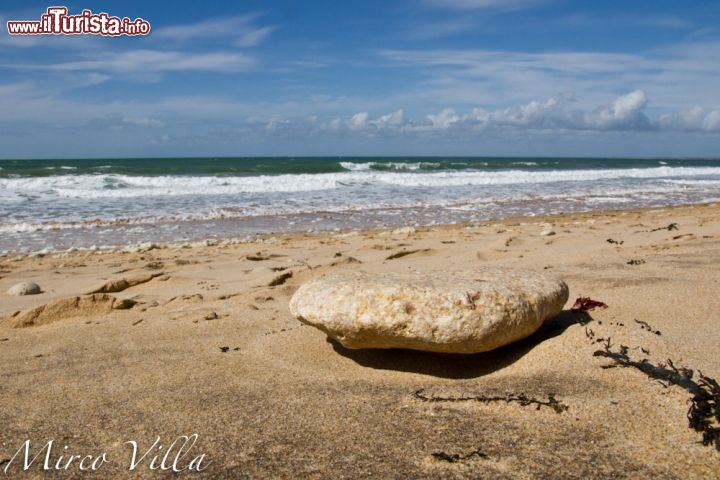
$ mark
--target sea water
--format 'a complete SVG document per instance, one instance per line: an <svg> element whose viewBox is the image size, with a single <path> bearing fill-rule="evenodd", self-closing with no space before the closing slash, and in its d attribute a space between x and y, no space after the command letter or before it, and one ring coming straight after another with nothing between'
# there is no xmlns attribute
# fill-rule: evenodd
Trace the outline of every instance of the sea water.
<svg viewBox="0 0 720 480"><path fill-rule="evenodd" d="M529 216L571 212L715 202L720 200L720 159L660 159L425 157L358 158L317 157L262 157L254 158L167 158L32 160L0 160L0 251L31 251L89 247L93 245L117 246L140 242L168 242L244 236L259 233L472 222L514 216Z"/></svg>

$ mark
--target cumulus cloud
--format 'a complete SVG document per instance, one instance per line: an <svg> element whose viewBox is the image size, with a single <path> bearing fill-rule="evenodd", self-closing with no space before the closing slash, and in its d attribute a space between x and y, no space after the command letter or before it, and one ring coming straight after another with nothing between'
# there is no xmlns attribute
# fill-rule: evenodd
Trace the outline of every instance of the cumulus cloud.
<svg viewBox="0 0 720 480"><path fill-rule="evenodd" d="M643 111L649 101L643 91L637 90L618 97L609 104L590 111L572 109L574 99L570 96L564 95L552 97L544 101L532 101L522 106L493 110L473 109L472 113L464 118L464 122L480 128L507 127L542 130L561 129L602 131L617 130L649 130L659 126L650 121Z"/></svg>
<svg viewBox="0 0 720 480"><path fill-rule="evenodd" d="M703 129L709 131L720 131L720 110L714 110L708 114L703 122Z"/></svg>
<svg viewBox="0 0 720 480"><path fill-rule="evenodd" d="M417 121L407 118L402 109L373 119L368 112L358 112L345 121L337 119L323 125L324 129L374 133L393 130L417 134L448 131L476 131L497 129L532 130L572 130L601 132L610 131L681 131L720 132L720 110L707 110L695 108L661 116L655 120L650 119L644 111L649 102L647 94L640 89L617 97L609 103L590 110L575 109L575 98L568 94L558 95L542 101L532 101L519 106L496 109L473 108L468 114L462 115L453 108L444 108L438 113L432 113ZM314 125L319 121L315 118Z"/></svg>
<svg viewBox="0 0 720 480"><path fill-rule="evenodd" d="M352 116L346 125L352 130L360 130L366 128L368 125L368 120L369 116L368 112L361 112Z"/></svg>
<svg viewBox="0 0 720 480"><path fill-rule="evenodd" d="M643 110L649 101L644 91L636 90L614 100L609 106L600 108L593 112L585 115L584 119L587 127L602 130L635 129L647 129L650 125L650 121L643 112Z"/></svg>
<svg viewBox="0 0 720 480"><path fill-rule="evenodd" d="M378 125L384 125L397 127L402 126L406 124L405 112L401 109L389 114L380 116L375 123Z"/></svg>
<svg viewBox="0 0 720 480"><path fill-rule="evenodd" d="M720 132L720 110L713 110L709 111L699 107L684 110L674 113L661 115L658 120L660 128L667 130L690 131Z"/></svg>
<svg viewBox="0 0 720 480"><path fill-rule="evenodd" d="M563 127L570 123L567 113L562 110L562 99L553 97L543 102L533 101L521 107L500 109L493 111L488 111L481 109L475 108L472 112L466 119L470 122L483 126L497 125L534 128L544 128Z"/></svg>
<svg viewBox="0 0 720 480"><path fill-rule="evenodd" d="M240 101L232 98L203 96L165 97L145 102L82 102L63 98L30 81L0 84L0 101L4 106L0 121L9 122L60 123L64 125L109 124L114 127L157 129L164 128L171 134L182 123L199 121L224 128L237 128L263 135L296 135L303 138L318 134L328 135L379 136L431 136L468 139L477 138L485 132L523 132L534 131L551 133L566 131L608 132L615 131L674 132L693 132L715 135L720 134L720 110L696 107L666 112L652 118L645 110L651 101L643 90L637 90L609 99L604 105L585 107L569 93L512 106L493 108L455 105L430 112L415 111L411 117L402 109L376 113L362 110L337 118L328 115L328 111L337 111L338 106L333 102L330 110L317 103L313 112L289 102L272 104ZM38 119L36 111L43 111L43 117Z"/></svg>
<svg viewBox="0 0 720 480"><path fill-rule="evenodd" d="M337 118L332 120L326 125L327 129L336 131L346 129L353 131L377 132L385 130L400 129L408 124L404 111L401 109L372 119L368 111L360 112L353 115L346 121ZM312 124L317 124L318 120L318 116L313 116Z"/></svg>
<svg viewBox="0 0 720 480"><path fill-rule="evenodd" d="M436 115L432 114L427 115L428 120L434 129L444 130L449 128L460 121L460 117L456 115L454 109L450 108L444 108L440 113Z"/></svg>

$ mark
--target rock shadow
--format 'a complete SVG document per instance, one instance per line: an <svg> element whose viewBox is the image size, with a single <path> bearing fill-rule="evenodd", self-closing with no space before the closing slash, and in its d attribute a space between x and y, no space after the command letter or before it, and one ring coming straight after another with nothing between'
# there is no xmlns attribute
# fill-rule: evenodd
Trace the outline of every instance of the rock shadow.
<svg viewBox="0 0 720 480"><path fill-rule="evenodd" d="M347 349L334 339L327 337L327 341L337 353L363 366L376 369L410 372L451 379L468 379L484 376L512 365L542 342L560 335L571 326L576 324L585 325L594 319L585 312L576 313L566 309L553 318L545 322L535 333L524 339L489 352L474 354L449 354L400 349Z"/></svg>

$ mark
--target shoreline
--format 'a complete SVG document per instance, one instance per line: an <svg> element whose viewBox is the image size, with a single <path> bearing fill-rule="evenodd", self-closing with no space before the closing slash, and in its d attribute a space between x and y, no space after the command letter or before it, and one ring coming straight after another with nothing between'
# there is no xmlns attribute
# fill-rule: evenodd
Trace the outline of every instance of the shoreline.
<svg viewBox="0 0 720 480"><path fill-rule="evenodd" d="M1 372L0 459L8 459L29 439L34 453L53 438L56 451L108 456L97 476L157 478L145 464L128 473L129 440L146 450L159 437L166 448L176 437L198 435L191 457L205 453L206 470L186 472L194 478L390 478L401 474L409 478L605 478L627 475L637 478L710 478L717 476L720 451L701 444L702 434L688 428L687 413L692 395L681 386L656 382L636 368L624 368L597 351L618 352L623 345L632 361L691 369L713 378L720 377L719 335L717 325L720 243L720 204L564 214L550 217L513 217L474 224L266 235L252 243L185 246L174 244L137 252L87 251L41 255L10 254L0 258L0 357L8 367ZM463 270L486 266L547 271L566 281L571 297L563 312L530 338L487 353L457 357L396 350L347 350L329 341L321 331L298 322L288 311L289 299L301 284L327 274L361 272L370 274L400 271L423 275L436 270ZM584 295L609 306L578 317L568 311L575 299ZM21 280L38 282L44 293L17 297L4 293ZM87 294L124 278L127 283L106 294ZM48 473L34 469L27 478L42 478ZM522 406L521 397L539 402Z"/></svg>
<svg viewBox="0 0 720 480"><path fill-rule="evenodd" d="M222 246L255 243L262 243L264 237L303 235L307 234L326 235L389 231L407 228L421 229L466 228L481 224L507 222L537 223L559 221L566 217L575 216L613 214L625 214L658 211L669 209L679 209L720 205L717 201L675 205L610 209L593 209L578 211L532 215L512 215L505 217L495 217L486 219L466 220L449 223L425 224L409 224L400 223L393 225L350 227L343 228L339 227L300 230L301 227L284 231L260 231L239 236L220 236L215 234L202 238L183 240L157 241L145 239L135 242L116 244L93 245L89 247L70 247L66 249L58 249L44 248L32 251L14 250L0 250L0 258L16 255L32 256L82 252L133 253L144 250L151 246L155 248L197 248L207 246ZM168 224L181 224L189 227L207 222L217 223L242 221L242 219L211 219L209 220L194 220L178 222L168 222ZM119 221L115 224L103 225L105 227L114 227L131 225L124 221ZM322 217L320 213L299 215L297 216ZM65 231L65 229L49 229L44 232ZM324 215L337 215L337 212L328 212ZM266 217L274 220L277 216ZM75 230L74 226L68 230Z"/></svg>
<svg viewBox="0 0 720 480"><path fill-rule="evenodd" d="M719 202L720 164L715 160L691 160L603 159L447 159L436 164L380 157L373 159L279 158L269 162L258 159L205 159L196 162L167 159L155 164L120 159L111 164L85 165L81 160L58 171L41 161L15 162L0 179L0 251L66 250L73 247L120 246L149 241L159 243L202 240L201 237L240 238L258 233L381 227L395 228L407 225L433 225L568 212L597 211Z"/></svg>

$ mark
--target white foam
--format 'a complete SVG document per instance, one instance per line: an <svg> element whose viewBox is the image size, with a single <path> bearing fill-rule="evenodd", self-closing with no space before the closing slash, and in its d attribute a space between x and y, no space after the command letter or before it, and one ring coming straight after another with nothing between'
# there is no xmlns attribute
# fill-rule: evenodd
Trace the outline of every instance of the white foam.
<svg viewBox="0 0 720 480"><path fill-rule="evenodd" d="M350 186L442 187L541 184L557 182L579 182L633 179L663 179L684 182L704 179L696 177L720 175L720 168L704 167L672 167L665 166L653 168L580 170L533 171L510 170L488 171L471 170L420 172L411 174L398 171L392 172L367 169L335 173L266 175L260 176L135 176L115 174L73 175L42 177L0 178L0 198L25 197L30 195L46 198L50 197L99 199L108 198L226 195L234 195L246 193L285 193L335 190Z"/></svg>
<svg viewBox="0 0 720 480"><path fill-rule="evenodd" d="M117 231L138 232L147 226L181 222L295 215L355 214L360 215L374 211L382 211L387 215L402 215L405 209L439 208L462 211L482 211L489 206L504 208L510 205L542 202L628 203L639 198L661 198L685 190L685 186L668 184L660 187L656 184L644 187L624 186L594 188L592 192L588 191L587 185L581 183L558 193L546 191L539 195L533 189L495 189L482 195L468 196L467 191L459 196L450 195L446 196L438 195L425 196L411 195L388 196L380 194L361 197L348 196L342 191L324 193L290 201L240 203L228 206L213 206L213 201L198 205L192 204L175 204L169 212L135 207L135 211L144 213L134 216L121 208L116 208L111 211L100 207L92 213L85 214L86 219L77 216L74 210L66 208L60 219L53 215L51 220L27 221L0 223L0 233L17 234L36 232L63 231L74 229L93 229L99 227L113 227ZM191 212L181 211L190 206ZM119 198L119 202L128 202Z"/></svg>
<svg viewBox="0 0 720 480"><path fill-rule="evenodd" d="M311 174L289 175L273 176L222 177L214 176L140 176L118 175L88 175L0 179L0 190L17 194L34 194L67 198L120 198L154 196L207 195L268 192L295 192L334 189L343 178L328 174Z"/></svg>
<svg viewBox="0 0 720 480"><path fill-rule="evenodd" d="M71 229L79 229L101 224L98 222L94 222L90 224L82 222L41 222L37 223L29 222L19 222L21 223L0 224L0 233L28 233L42 231L64 230Z"/></svg>
<svg viewBox="0 0 720 480"><path fill-rule="evenodd" d="M351 171L361 171L370 170L372 165L374 162L363 163L345 162L340 162L340 166L345 169Z"/></svg>
<svg viewBox="0 0 720 480"><path fill-rule="evenodd" d="M720 180L714 180L692 179L670 179L666 180L662 180L666 183L680 185L708 186L716 186L720 187Z"/></svg>
<svg viewBox="0 0 720 480"><path fill-rule="evenodd" d="M415 171L423 169L439 168L442 164L434 162L370 162L364 163L344 162L340 162L340 166L345 169L351 171L364 171L371 170L375 167L382 167L376 169L390 169L398 171Z"/></svg>
<svg viewBox="0 0 720 480"><path fill-rule="evenodd" d="M37 237L68 238L87 234L91 228L104 227L114 235L140 234L145 229L180 222L309 214L320 218L327 214L346 214L357 219L381 210L384 217L402 217L406 212L437 208L485 216L489 211L507 214L527 212L530 205L552 204L552 208L560 211L570 205L625 204L638 206L697 202L716 198L720 189L720 168L659 166L651 168L621 169L528 171L519 170L459 170L429 171L408 169L391 171L373 169L369 161L353 170L332 173L249 176L138 176L111 174L68 175L44 177L0 178L0 247L4 247L2 235L6 234L6 242L13 243L12 239ZM81 235L75 229L85 229Z"/></svg>
<svg viewBox="0 0 720 480"><path fill-rule="evenodd" d="M422 186L426 187L502 185L527 184L540 184L558 182L576 182L621 179L647 179L673 177L687 177L707 175L720 175L720 168L682 167L658 167L647 169L622 169L543 171L531 171L509 170L488 172L478 171L455 171L431 172L418 175L408 175L392 172L374 174L373 178L379 182L390 184L406 186Z"/></svg>

